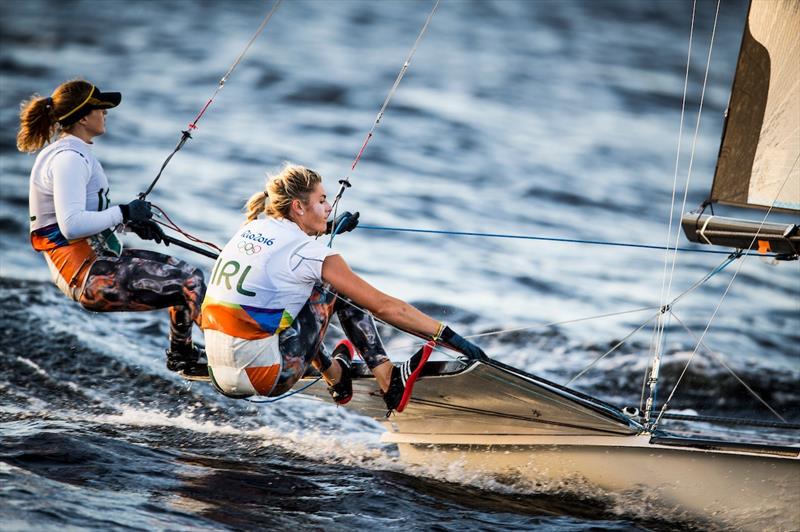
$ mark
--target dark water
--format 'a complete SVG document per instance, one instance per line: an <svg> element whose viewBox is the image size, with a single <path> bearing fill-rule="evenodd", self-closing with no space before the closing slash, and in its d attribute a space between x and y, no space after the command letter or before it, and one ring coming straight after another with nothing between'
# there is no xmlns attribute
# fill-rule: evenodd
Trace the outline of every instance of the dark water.
<svg viewBox="0 0 800 532"><path fill-rule="evenodd" d="M621 503L605 494L526 486L512 479L477 477L461 471L409 468L398 459L396 448L380 443L381 427L372 420L298 397L267 406L228 400L201 386L187 386L164 369L165 313L94 315L65 300L49 282L44 262L27 245L27 183L32 158L14 150L18 103L33 92L46 94L65 79L81 76L124 94L122 105L108 114L108 133L95 142L118 202L127 202L146 186L269 8L260 2L16 2L0 1L0 65L2 69L0 229L0 335L0 521L3 529L122 528L155 529L351 528L617 530L704 527L706 523L674 523L634 500ZM665 244L692 3L680 1L443 1L343 200L343 208L361 211L363 225L519 234ZM284 159L307 165L327 175L329 191L347 171L432 4L425 2L285 2L203 119L192 141L176 156L151 198L190 232L221 244L239 223L242 203ZM644 321L646 312L544 328L545 324L658 304L664 260L662 252L556 243L361 230L336 240L350 264L378 286L422 307L466 333L531 326L527 330L479 340L493 357L563 383ZM704 341L785 418L799 420L800 290L798 263L774 265L753 257L745 260ZM701 202L710 183L746 7L743 1L724 1L721 12L688 195L689 209ZM705 414L769 418L769 413L713 358L700 352L673 400L674 409ZM573 385L617 404L637 405L652 331L647 327ZM676 314L699 335L736 269L737 262L676 306ZM694 127L715 4L699 2L686 123ZM674 321L668 335L662 394L669 392L696 344ZM672 294L679 293L720 263L724 256L683 253L678 258ZM684 184L693 134L686 129L678 182ZM395 357L407 355L403 339L386 332ZM206 258L174 252L208 269Z"/></svg>

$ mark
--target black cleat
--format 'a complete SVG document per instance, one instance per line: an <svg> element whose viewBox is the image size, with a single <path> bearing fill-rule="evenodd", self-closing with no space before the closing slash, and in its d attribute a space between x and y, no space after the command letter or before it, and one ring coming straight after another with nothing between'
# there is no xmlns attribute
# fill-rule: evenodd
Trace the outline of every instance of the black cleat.
<svg viewBox="0 0 800 532"><path fill-rule="evenodd" d="M206 354L203 348L191 344L190 346L186 347L171 348L166 351L167 360L166 365L169 370L175 372L183 378L189 380L203 381L210 382Z"/></svg>
<svg viewBox="0 0 800 532"><path fill-rule="evenodd" d="M402 364L393 368L390 382L388 390L383 395L387 407L390 411L394 410L401 413L405 408L411 397L413 387L423 368L433 350L434 344L429 342Z"/></svg>
<svg viewBox="0 0 800 532"><path fill-rule="evenodd" d="M349 340L343 339L338 343L333 352L333 361L338 362L341 368L341 376L339 382L328 387L328 390L335 402L339 405L347 404L352 398L353 394L351 373L350 373L352 360L355 353L355 349L353 345Z"/></svg>

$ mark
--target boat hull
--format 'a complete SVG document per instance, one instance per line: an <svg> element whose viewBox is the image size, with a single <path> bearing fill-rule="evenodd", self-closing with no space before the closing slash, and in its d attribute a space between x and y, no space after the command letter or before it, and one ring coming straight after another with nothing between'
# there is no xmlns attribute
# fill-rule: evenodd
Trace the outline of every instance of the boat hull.
<svg viewBox="0 0 800 532"><path fill-rule="evenodd" d="M683 436L659 431L651 435L641 424L610 404L492 360L464 364L428 362L405 412L386 417L386 409L374 379L362 364L354 364L354 398L346 407L380 421L387 430L382 440L397 445L402 459L425 473L461 481L479 474L525 490L566 491L582 496L602 497L626 515L668 516L741 529L800 530L800 446ZM319 384L308 389L306 394L329 400L325 387Z"/></svg>
<svg viewBox="0 0 800 532"><path fill-rule="evenodd" d="M662 516L665 509L677 518L702 519L743 529L793 530L800 526L800 460L796 457L707 450L652 444L648 435L563 437L547 436L462 435L458 437L396 433L389 431L384 436L384 441L397 444L401 457L405 462L427 468L452 470L455 465L469 475L478 474L509 479L531 488L555 489L610 498L627 513L644 513L656 507Z"/></svg>

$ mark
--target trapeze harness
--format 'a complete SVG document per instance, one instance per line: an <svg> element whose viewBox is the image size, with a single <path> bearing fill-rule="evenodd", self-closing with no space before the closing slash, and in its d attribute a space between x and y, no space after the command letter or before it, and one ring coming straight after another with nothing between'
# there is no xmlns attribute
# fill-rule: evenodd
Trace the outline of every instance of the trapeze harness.
<svg viewBox="0 0 800 532"><path fill-rule="evenodd" d="M202 272L184 261L163 254L145 250L124 250L112 229L123 223L122 211L116 206L109 207L109 183L101 165L92 152L91 145L72 135L67 135L40 151L36 159L30 177L30 235L33 248L43 253L51 273L52 280L65 295L91 311L140 311L170 307L170 341L172 349L190 344L192 323L199 321L200 306L205 290Z"/></svg>
<svg viewBox="0 0 800 532"><path fill-rule="evenodd" d="M110 254L119 257L123 247L111 229L123 222L122 212L117 206L109 208L109 183L103 168L92 152L89 144L75 136L67 135L42 150L37 157L30 176L30 236L33 249L43 252L54 282L64 294L77 302L80 298L89 269L99 255Z"/></svg>
<svg viewBox="0 0 800 532"><path fill-rule="evenodd" d="M223 393L235 396L269 395L275 392L282 373L292 373L290 386L301 376L307 360L297 360L296 368L285 366L294 364L281 355L280 335L290 327L311 297L319 306L328 307L336 297L314 288L322 283L322 267L325 257L339 253L305 234L294 222L286 219L267 218L246 223L225 246L215 264L202 307L202 327L205 335L209 372L216 387ZM322 308L319 318L325 320L330 312ZM311 327L317 336L319 327Z"/></svg>

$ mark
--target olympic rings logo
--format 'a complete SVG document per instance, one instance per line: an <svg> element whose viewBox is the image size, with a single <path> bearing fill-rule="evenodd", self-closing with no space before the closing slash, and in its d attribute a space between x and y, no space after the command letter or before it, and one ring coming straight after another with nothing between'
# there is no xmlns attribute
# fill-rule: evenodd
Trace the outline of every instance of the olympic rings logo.
<svg viewBox="0 0 800 532"><path fill-rule="evenodd" d="M262 251L262 247L260 245L250 242L240 241L237 246L240 252L244 253L247 255L251 255L259 253Z"/></svg>

